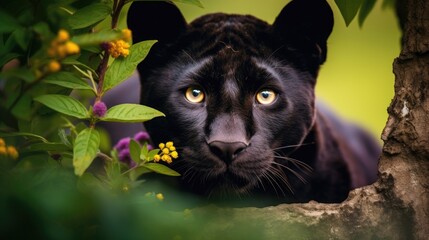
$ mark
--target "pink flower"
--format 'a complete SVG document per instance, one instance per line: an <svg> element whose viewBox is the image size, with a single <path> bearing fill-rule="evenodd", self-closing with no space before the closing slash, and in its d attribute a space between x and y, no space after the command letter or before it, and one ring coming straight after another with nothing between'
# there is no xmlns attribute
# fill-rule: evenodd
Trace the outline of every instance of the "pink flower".
<svg viewBox="0 0 429 240"><path fill-rule="evenodd" d="M125 137L127 138L121 138L123 139L119 140L118 143L113 147L119 151L117 152L119 152L125 149L129 149L129 144L131 140L131 138L129 137Z"/></svg>
<svg viewBox="0 0 429 240"><path fill-rule="evenodd" d="M148 133L144 131L141 131L139 132L134 135L134 139L138 142L141 143L145 143L143 142L149 141L150 137Z"/></svg>
<svg viewBox="0 0 429 240"><path fill-rule="evenodd" d="M95 103L93 107L93 112L95 116L99 117L103 117L105 114L107 110L107 107L104 102L100 101L99 101Z"/></svg>

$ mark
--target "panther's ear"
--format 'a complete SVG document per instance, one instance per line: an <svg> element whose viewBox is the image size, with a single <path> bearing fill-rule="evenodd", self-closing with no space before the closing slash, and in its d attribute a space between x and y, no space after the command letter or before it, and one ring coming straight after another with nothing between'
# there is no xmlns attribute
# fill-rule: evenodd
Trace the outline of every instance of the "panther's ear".
<svg viewBox="0 0 429 240"><path fill-rule="evenodd" d="M166 43L174 41L182 32L186 31L187 23L179 9L170 1L134 1L129 8L127 20L128 27L132 30L134 43L146 40L157 40L160 42Z"/></svg>
<svg viewBox="0 0 429 240"><path fill-rule="evenodd" d="M319 64L322 64L326 59L327 49L326 42L333 28L333 13L328 3L324 0L293 0L283 8L273 24L274 32L278 34L286 41L298 45L302 44L303 47L308 47L308 42L314 45L319 53L320 60Z"/></svg>

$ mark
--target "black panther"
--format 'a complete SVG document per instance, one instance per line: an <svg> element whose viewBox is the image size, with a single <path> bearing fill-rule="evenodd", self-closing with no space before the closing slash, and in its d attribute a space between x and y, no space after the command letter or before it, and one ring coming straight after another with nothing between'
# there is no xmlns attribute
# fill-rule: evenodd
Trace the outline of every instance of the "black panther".
<svg viewBox="0 0 429 240"><path fill-rule="evenodd" d="M319 69L327 58L327 40L333 28L333 12L325 0L293 0L284 7L272 25L249 15L242 15L218 13L205 15L187 24L179 9L172 2L160 2L136 1L131 5L128 15L128 27L132 29L134 42L152 39L158 40L146 58L138 67L142 84L141 103L162 111L167 116L149 121L145 125L155 144L172 140L178 148L180 157L170 166L181 173L181 186L188 191L213 198L225 198L262 196L268 198L275 198L282 202L307 202L311 200L322 202L340 202L346 199L350 190L375 182L377 175L377 159L381 151L376 141L363 130L352 124L342 121L316 100L314 90Z"/></svg>

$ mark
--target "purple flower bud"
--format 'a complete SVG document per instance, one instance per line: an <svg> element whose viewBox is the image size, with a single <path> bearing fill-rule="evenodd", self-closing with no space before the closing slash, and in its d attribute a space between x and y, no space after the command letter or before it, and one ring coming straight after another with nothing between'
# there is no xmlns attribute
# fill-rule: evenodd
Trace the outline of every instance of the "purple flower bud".
<svg viewBox="0 0 429 240"><path fill-rule="evenodd" d="M148 150L153 150L154 149L152 145L150 144L147 145Z"/></svg>
<svg viewBox="0 0 429 240"><path fill-rule="evenodd" d="M123 149L123 150L119 152L118 156L120 161L125 163L128 164L130 163L131 159L129 149Z"/></svg>
<svg viewBox="0 0 429 240"><path fill-rule="evenodd" d="M99 117L103 117L105 114L107 110L107 107L104 102L100 101L99 101L95 103L93 107L93 112L95 116Z"/></svg>
<svg viewBox="0 0 429 240"><path fill-rule="evenodd" d="M139 132L134 135L134 139L139 142L142 143L149 140L150 138L149 134L148 133L144 131L141 131Z"/></svg>
<svg viewBox="0 0 429 240"><path fill-rule="evenodd" d="M122 138L120 141L119 139L118 143L113 147L119 151L117 152L120 152L125 149L129 149L129 144L131 140L131 138L129 137L125 137L127 138Z"/></svg>

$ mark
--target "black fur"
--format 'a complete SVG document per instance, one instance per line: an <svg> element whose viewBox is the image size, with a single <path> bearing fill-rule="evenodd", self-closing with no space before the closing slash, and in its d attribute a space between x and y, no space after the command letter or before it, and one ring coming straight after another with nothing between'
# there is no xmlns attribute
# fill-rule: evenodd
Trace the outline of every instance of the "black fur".
<svg viewBox="0 0 429 240"><path fill-rule="evenodd" d="M284 202L305 202L311 200L323 202L339 202L346 198L350 189L372 183L376 178L379 147L373 139L357 127L341 121L326 109L315 102L314 89L319 68L326 58L326 41L332 30L333 16L329 5L323 0L294 0L285 7L272 26L252 16L217 13L202 16L188 25L178 9L172 3L139 1L132 4L129 14L128 25L132 29L135 42L150 39L158 39L148 56L138 67L142 81L142 103L164 112L167 116L149 121L145 126L151 135L155 144L173 139L178 148L180 157L170 166L182 174L181 180L184 187L193 192L213 197L260 196L277 198ZM190 87L200 87L206 95L204 101L196 104L185 100L185 90ZM265 88L278 94L273 104L263 105L256 101L256 94Z"/></svg>

